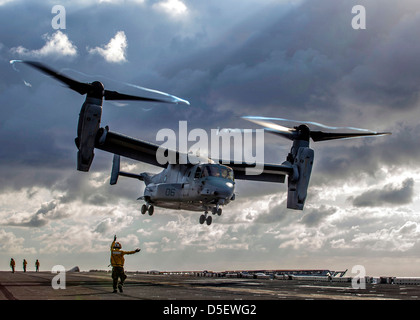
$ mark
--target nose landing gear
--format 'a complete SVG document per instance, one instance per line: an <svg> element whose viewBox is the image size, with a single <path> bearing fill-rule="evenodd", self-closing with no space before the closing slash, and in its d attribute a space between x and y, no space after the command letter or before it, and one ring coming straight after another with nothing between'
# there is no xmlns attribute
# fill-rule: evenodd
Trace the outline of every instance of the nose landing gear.
<svg viewBox="0 0 420 320"><path fill-rule="evenodd" d="M204 214L200 216L199 222L201 223L199 224L204 224L205 221L207 225L211 225L212 221L212 216L210 215L208 215L208 210L209 208L207 208ZM210 209L212 210L211 211L213 215L217 214L219 217L222 213L222 208L219 207L219 204L218 204L214 207Z"/></svg>

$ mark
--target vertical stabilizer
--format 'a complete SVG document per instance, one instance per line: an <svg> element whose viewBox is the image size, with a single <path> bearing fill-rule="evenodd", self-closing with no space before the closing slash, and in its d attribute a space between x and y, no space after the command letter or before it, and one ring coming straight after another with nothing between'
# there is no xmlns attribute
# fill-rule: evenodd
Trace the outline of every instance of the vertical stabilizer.
<svg viewBox="0 0 420 320"><path fill-rule="evenodd" d="M111 185L115 185L117 183L119 174L120 166L120 156L115 154L114 153L112 169L111 174L110 183Z"/></svg>

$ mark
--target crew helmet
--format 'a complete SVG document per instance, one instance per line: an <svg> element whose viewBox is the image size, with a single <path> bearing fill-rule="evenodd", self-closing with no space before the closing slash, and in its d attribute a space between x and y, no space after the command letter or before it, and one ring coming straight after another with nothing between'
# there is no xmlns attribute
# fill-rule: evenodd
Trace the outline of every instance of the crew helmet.
<svg viewBox="0 0 420 320"><path fill-rule="evenodd" d="M117 241L114 245L114 248L117 249L121 249L122 247L122 245L118 242Z"/></svg>

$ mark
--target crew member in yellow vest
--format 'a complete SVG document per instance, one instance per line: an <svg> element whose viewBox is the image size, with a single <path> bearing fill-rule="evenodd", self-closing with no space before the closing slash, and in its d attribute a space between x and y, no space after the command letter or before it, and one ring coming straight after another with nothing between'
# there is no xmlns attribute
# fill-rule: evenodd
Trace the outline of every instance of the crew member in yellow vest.
<svg viewBox="0 0 420 320"><path fill-rule="evenodd" d="M113 293L117 293L117 282L118 284L118 288L120 292L123 292L123 288L124 282L127 277L124 271L124 264L125 260L124 255L128 255L136 253L140 251L139 247L133 251L122 251L122 246L119 242L115 242L117 238L115 234L114 239L111 245L111 256L110 261L113 268L112 270L113 288ZM118 279L121 281L118 283Z"/></svg>

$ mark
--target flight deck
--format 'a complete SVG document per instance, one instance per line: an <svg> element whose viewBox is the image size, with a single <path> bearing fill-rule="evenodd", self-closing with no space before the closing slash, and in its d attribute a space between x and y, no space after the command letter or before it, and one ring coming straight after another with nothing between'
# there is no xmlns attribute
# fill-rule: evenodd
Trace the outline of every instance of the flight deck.
<svg viewBox="0 0 420 320"><path fill-rule="evenodd" d="M292 300L420 300L420 285L393 284L389 283L384 284L366 283L366 289L354 289L351 282L343 282L321 281L304 279L296 280L235 278L227 277L203 277L179 275L163 275L136 273L129 273L125 284L123 293L112 293L112 283L111 274L106 272L66 272L65 277L65 282L61 283L65 288L55 290L52 285L53 279L57 275L50 272L12 272L0 272L0 300L169 300Z"/></svg>

